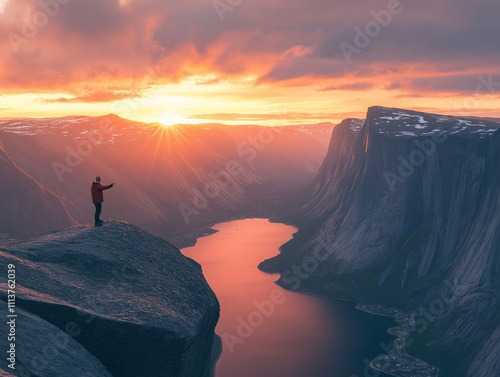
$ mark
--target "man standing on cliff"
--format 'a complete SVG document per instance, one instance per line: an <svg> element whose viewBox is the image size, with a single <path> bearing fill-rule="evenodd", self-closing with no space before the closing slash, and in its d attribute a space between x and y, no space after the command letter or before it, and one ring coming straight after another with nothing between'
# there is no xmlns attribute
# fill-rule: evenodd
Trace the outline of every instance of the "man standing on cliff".
<svg viewBox="0 0 500 377"><path fill-rule="evenodd" d="M107 186L104 186L100 184L101 179L98 175L96 178L96 182L92 182L91 191L92 200L95 206L95 226L102 226L102 220L100 220L100 215L102 208L102 204L104 200L103 197L103 191L113 187L114 183Z"/></svg>

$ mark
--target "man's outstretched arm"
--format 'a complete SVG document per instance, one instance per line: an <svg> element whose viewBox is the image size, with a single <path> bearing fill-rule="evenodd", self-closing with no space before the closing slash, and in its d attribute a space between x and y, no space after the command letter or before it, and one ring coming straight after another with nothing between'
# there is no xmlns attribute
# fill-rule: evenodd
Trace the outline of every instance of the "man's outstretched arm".
<svg viewBox="0 0 500 377"><path fill-rule="evenodd" d="M114 185L114 183L111 184L106 186L104 186L100 184L98 184L96 188L99 190L106 190L113 187Z"/></svg>

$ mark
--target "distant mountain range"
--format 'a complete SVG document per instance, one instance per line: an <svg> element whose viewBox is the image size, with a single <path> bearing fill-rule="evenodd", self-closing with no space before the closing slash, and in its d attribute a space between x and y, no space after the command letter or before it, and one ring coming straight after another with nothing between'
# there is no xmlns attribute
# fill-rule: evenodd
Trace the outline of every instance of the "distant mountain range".
<svg viewBox="0 0 500 377"><path fill-rule="evenodd" d="M328 123L313 125L272 128L255 126L195 125L181 125L166 127L159 124L148 124L126 120L114 115L99 117L73 117L0 121L0 138L9 157L32 181L56 194L62 202L73 219L80 223L90 222L93 218L93 208L90 198L90 186L96 175L102 176L104 183L116 182L115 188L105 193L103 217L130 221L157 235L167 238L194 230L230 217L239 216L265 202L302 189L313 179L327 151L329 138L334 125ZM58 229L68 224L57 211L44 211L46 217L55 216L40 229L44 231ZM23 228L23 222L17 222L15 226L0 232L16 235L41 233L35 228ZM33 216L32 223L43 223L42 218Z"/></svg>

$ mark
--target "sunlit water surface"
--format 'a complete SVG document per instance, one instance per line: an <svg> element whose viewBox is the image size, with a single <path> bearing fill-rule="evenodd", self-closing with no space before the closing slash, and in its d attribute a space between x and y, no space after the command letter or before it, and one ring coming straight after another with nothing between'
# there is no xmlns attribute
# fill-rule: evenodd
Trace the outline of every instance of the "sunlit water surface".
<svg viewBox="0 0 500 377"><path fill-rule="evenodd" d="M261 261L279 253L278 247L290 239L296 228L284 224L272 223L265 219L245 219L214 225L218 233L198 239L197 245L181 251L201 264L205 277L218 298L221 306L221 316L216 329L223 341L223 351L216 368L216 377L343 377L386 376L371 370L365 370L367 361L383 351L382 343L389 344L393 339L385 332L392 322L387 318L370 315L355 309L351 303L304 295L284 290L273 283L280 276L263 273L256 268Z"/></svg>

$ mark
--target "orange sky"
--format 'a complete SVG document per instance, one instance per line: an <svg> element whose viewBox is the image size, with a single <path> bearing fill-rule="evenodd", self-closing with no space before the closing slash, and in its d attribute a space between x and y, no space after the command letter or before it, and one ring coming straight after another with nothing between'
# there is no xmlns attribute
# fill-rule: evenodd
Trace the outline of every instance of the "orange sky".
<svg viewBox="0 0 500 377"><path fill-rule="evenodd" d="M412 2L404 0L346 2L342 0L251 0L187 0L180 2L160 0L0 0L0 56L0 118L116 114L129 119L151 122L180 123L219 122L231 124L247 123L269 125L327 122L337 122L346 117L363 117L367 107L378 105L460 115L477 115L499 117L500 72L498 68L500 24L496 17L500 12L500 4L492 0L449 0Z"/></svg>

